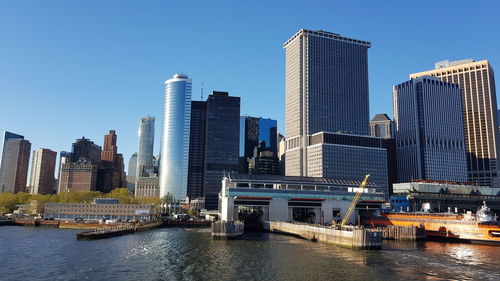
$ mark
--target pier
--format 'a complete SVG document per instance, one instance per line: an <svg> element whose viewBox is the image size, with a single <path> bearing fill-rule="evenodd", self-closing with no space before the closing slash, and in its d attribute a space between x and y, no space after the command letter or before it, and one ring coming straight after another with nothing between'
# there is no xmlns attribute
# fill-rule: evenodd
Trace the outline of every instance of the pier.
<svg viewBox="0 0 500 281"><path fill-rule="evenodd" d="M264 222L264 229L272 232L286 234L296 236L313 241L326 242L349 247L356 249L365 249L369 250L374 249L380 249L382 246L382 235L380 231L353 227L348 227L341 229L337 229L319 225L270 221Z"/></svg>
<svg viewBox="0 0 500 281"><path fill-rule="evenodd" d="M76 235L77 240L95 240L104 239L130 234L141 231L144 231L157 228L164 226L164 223L161 221L154 221L150 222L135 224L123 225L110 227L88 231L81 232Z"/></svg>
<svg viewBox="0 0 500 281"><path fill-rule="evenodd" d="M212 237L217 240L228 240L233 239L244 234L244 224L243 222L235 221L221 222L223 221L218 221L216 222L212 222L211 227Z"/></svg>
<svg viewBox="0 0 500 281"><path fill-rule="evenodd" d="M382 239L395 240L401 240L410 241L425 240L426 238L425 229L420 227L412 226L406 226L408 227L400 226L387 226L383 227L377 227L376 230L382 232Z"/></svg>

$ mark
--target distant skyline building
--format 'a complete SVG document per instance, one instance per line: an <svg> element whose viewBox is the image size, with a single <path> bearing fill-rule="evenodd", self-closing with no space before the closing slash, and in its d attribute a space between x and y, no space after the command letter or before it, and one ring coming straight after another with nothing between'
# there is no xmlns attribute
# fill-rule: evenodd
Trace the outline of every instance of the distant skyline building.
<svg viewBox="0 0 500 281"><path fill-rule="evenodd" d="M72 159L72 157L71 152L64 151L60 151L59 156L58 174L57 181L57 191L58 193L62 191L60 190L59 190L61 175L63 164L67 164L71 163Z"/></svg>
<svg viewBox="0 0 500 281"><path fill-rule="evenodd" d="M244 116L240 116L240 146L239 150L240 156L240 173L249 174L248 166L249 164L248 160L255 156L254 153L255 148L258 147L259 153L266 150L270 151L277 160L278 156L278 147L277 143L278 139L277 125L277 121L272 119L258 117Z"/></svg>
<svg viewBox="0 0 500 281"><path fill-rule="evenodd" d="M149 176L147 177L139 177L136 182L136 187L134 192L134 196L137 198L144 197L159 197L159 178L156 176Z"/></svg>
<svg viewBox="0 0 500 281"><path fill-rule="evenodd" d="M80 160L90 161L95 164L100 164L101 158L102 148L94 143L89 139L82 137L81 139L77 139L75 143L74 142L72 146L71 161L76 162Z"/></svg>
<svg viewBox="0 0 500 281"><path fill-rule="evenodd" d="M109 130L109 133L104 136L104 144L101 156L97 182L97 190L106 193L111 191L116 188L125 187L124 159L122 154L117 153L118 149L117 144L117 136L115 130Z"/></svg>
<svg viewBox="0 0 500 281"><path fill-rule="evenodd" d="M435 77L419 77L393 87L393 103L395 130L395 136L397 148L398 182L409 182L413 180L430 180L467 182L467 165L462 113L462 103L459 85L451 83L446 83Z"/></svg>
<svg viewBox="0 0 500 281"><path fill-rule="evenodd" d="M371 46L370 42L344 37L338 34L319 30L311 30L301 29L284 43L286 68L285 90L286 94L286 108L285 112L286 132L286 176L308 176L307 158L308 136L321 132L337 132L341 131L361 135L369 135L369 101L368 78L368 50Z"/></svg>
<svg viewBox="0 0 500 281"><path fill-rule="evenodd" d="M154 144L155 122L155 117L148 116L141 118L140 123L138 134L139 138L139 142L138 146L137 155L136 171L133 173L139 177L147 176L150 172L154 172L154 168L153 161L154 157L153 154ZM130 167L129 172L130 174Z"/></svg>
<svg viewBox="0 0 500 281"><path fill-rule="evenodd" d="M187 196L188 167L189 155L189 143L190 129L191 107L192 80L185 74L175 74L172 79L165 80L164 104L163 109L163 125L161 147L160 172L159 178L160 182L160 198L169 194L176 200L184 201Z"/></svg>
<svg viewBox="0 0 500 281"><path fill-rule="evenodd" d="M496 92L494 74L492 67L487 60L475 61L470 59L452 62L448 61L437 62L434 70L410 74L410 79L426 76L432 76L440 78L444 82L459 84L461 92L465 137L465 143L467 152L468 180L475 184L485 186L499 186L499 168L498 158L499 154L498 147L499 139Z"/></svg>
<svg viewBox="0 0 500 281"><path fill-rule="evenodd" d="M29 141L24 139L24 136L6 131L4 133L2 155L0 166L0 192L13 192L11 193L25 192L26 188L31 144Z"/></svg>
<svg viewBox="0 0 500 281"><path fill-rule="evenodd" d="M54 179L56 160L57 156L57 152L47 149L41 148L34 151L32 161L30 181L30 186L29 184L31 194L51 194L54 192L55 182L55 177Z"/></svg>
<svg viewBox="0 0 500 281"><path fill-rule="evenodd" d="M134 191L136 178L137 166L137 153L133 153L129 160L128 171L126 177L127 185L127 189L132 192Z"/></svg>
<svg viewBox="0 0 500 281"><path fill-rule="evenodd" d="M238 173L239 165L239 147L240 125L240 97L230 96L228 92L223 92L215 91L207 98L206 143L206 149L205 156L206 162L204 194L205 200L205 207L209 210L216 210L218 207L218 195L221 189L223 176L228 173Z"/></svg>
<svg viewBox="0 0 500 281"><path fill-rule="evenodd" d="M370 134L371 136L387 138L393 138L394 136L394 122L389 118L387 114L376 114L372 120L370 122Z"/></svg>

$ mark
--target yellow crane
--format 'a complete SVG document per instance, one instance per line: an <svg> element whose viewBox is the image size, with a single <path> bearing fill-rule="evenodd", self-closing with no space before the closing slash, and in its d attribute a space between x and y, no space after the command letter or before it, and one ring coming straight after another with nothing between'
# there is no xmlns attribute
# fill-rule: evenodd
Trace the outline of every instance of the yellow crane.
<svg viewBox="0 0 500 281"><path fill-rule="evenodd" d="M340 227L343 227L349 220L361 196L370 176L371 175L367 174L362 182L359 187L359 189L355 196L354 196L353 200L350 205L342 221L341 222Z"/></svg>

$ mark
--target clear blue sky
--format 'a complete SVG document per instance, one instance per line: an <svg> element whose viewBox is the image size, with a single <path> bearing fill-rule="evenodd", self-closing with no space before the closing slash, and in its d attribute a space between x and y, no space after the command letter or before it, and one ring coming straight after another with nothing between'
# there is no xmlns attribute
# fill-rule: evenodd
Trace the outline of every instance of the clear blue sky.
<svg viewBox="0 0 500 281"><path fill-rule="evenodd" d="M137 133L140 117L148 115L157 117L155 154L159 152L163 82L177 72L187 73L193 80L193 98L199 99L202 81L206 95L213 90L227 91L242 98L241 113L277 119L280 132L284 132L284 51L281 45L300 28L321 29L372 42L369 54L370 114L385 112L392 116L391 86L408 79L410 73L432 69L436 60L486 59L500 71L500 5L498 1L204 1L0 1L0 131L7 130L23 135L32 142L33 150L40 147L69 151L74 140L84 135L102 146L104 134L110 129L117 130L119 152L124 153L127 162L137 146Z"/></svg>

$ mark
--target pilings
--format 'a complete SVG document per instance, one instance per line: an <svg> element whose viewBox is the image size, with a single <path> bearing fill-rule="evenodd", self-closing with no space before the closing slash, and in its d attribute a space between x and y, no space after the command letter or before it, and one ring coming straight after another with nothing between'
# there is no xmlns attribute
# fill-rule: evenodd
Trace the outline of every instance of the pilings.
<svg viewBox="0 0 500 281"><path fill-rule="evenodd" d="M377 227L376 230L381 232L383 239L413 241L426 239L425 229L420 227L412 226L393 226L389 226L381 227Z"/></svg>
<svg viewBox="0 0 500 281"><path fill-rule="evenodd" d="M217 240L224 240L233 239L243 234L244 232L244 223L239 221L230 221L226 222L219 221L215 222L212 222L211 227L211 229L212 237Z"/></svg>
<svg viewBox="0 0 500 281"><path fill-rule="evenodd" d="M357 249L380 249L382 245L382 236L379 231L367 229L347 228L341 230L323 226L306 224L293 223L269 221L264 223L264 229L278 233L288 234L301 237L309 240L316 241L327 242L354 248Z"/></svg>

